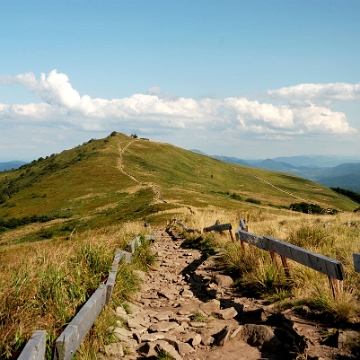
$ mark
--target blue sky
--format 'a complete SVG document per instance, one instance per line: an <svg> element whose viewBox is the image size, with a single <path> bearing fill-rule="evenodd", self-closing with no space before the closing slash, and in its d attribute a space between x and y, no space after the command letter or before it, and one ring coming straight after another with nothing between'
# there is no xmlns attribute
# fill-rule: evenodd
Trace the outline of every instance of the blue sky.
<svg viewBox="0 0 360 360"><path fill-rule="evenodd" d="M172 1L124 1L118 0L78 1L0 0L0 161L15 159L28 160L60 152L94 138L102 138L115 130L127 134L135 133L155 141L167 142L188 149L198 149L210 154L234 156L246 159L309 154L326 155L360 156L360 1L332 0Z"/></svg>

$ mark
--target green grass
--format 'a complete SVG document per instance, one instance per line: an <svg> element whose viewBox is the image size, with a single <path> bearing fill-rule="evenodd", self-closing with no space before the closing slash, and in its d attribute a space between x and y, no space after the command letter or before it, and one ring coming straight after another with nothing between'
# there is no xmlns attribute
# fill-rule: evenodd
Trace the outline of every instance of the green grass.
<svg viewBox="0 0 360 360"><path fill-rule="evenodd" d="M0 173L0 190L3 200L0 204L0 219L21 218L45 214L55 211L68 211L75 218L91 217L88 222L88 228L98 223L102 226L113 222L151 218L156 218L157 213L183 206L206 208L214 204L218 207L226 209L247 209L256 205L262 207L269 203L274 210L288 208L290 204L296 202L301 198L309 199L323 207L332 207L341 210L354 210L358 205L347 198L327 188L296 176L228 164L167 144L141 140L135 140L118 133L105 139L94 140L72 149L25 165L17 170ZM161 192L161 197L166 203L154 202L154 194L151 187L154 183ZM120 150L126 148L122 154L123 173L119 168ZM127 175L135 177L137 182Z"/></svg>

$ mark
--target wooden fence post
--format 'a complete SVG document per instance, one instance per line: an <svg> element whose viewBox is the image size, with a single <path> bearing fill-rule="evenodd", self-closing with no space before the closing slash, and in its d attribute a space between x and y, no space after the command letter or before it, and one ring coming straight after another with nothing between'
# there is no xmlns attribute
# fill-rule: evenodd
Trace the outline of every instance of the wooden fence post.
<svg viewBox="0 0 360 360"><path fill-rule="evenodd" d="M354 269L355 271L360 273L360 253L354 253L353 255Z"/></svg>
<svg viewBox="0 0 360 360"><path fill-rule="evenodd" d="M325 274L329 277L334 296L335 298L339 296L339 283L337 280L343 281L344 277L344 272L342 263L339 261L310 251L286 242L267 236L261 236L247 232L239 228L236 232L237 239L242 240L250 245L255 246L263 250L271 252L275 255L275 253L282 257L285 272L289 274L287 262L287 258ZM360 261L360 253L358 257L353 257Z"/></svg>
<svg viewBox="0 0 360 360"><path fill-rule="evenodd" d="M290 273L289 268L287 262L287 258L285 256L281 255L280 257L281 257L282 262L285 274L288 279L290 277Z"/></svg>
<svg viewBox="0 0 360 360"><path fill-rule="evenodd" d="M248 231L248 228L246 224L245 225L245 220L244 220L240 218L240 229L244 231ZM244 243L240 237L240 243L242 250L244 256L245 254L245 247Z"/></svg>

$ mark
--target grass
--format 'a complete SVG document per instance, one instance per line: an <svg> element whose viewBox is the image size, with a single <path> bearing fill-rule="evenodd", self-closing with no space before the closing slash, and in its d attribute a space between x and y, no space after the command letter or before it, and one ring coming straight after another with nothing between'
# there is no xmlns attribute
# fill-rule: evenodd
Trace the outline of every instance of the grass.
<svg viewBox="0 0 360 360"><path fill-rule="evenodd" d="M222 265L236 280L239 289L260 297L267 298L283 307L287 304L306 304L314 310L325 314L338 322L344 322L359 311L355 299L360 296L360 275L353 270L352 254L359 251L360 235L358 227L346 225L359 223L360 215L352 212L359 205L327 188L307 180L290 175L228 164L166 144L133 139L120 133L113 133L105 139L93 140L75 148L34 161L17 170L0 173L0 289L0 357L5 359L20 350L35 329L46 329L48 333L48 358L51 354L53 341L90 295L106 277L116 248L122 248L136 235L150 233L143 226L145 221L155 227L165 227L174 216L188 227L200 230L215 223L231 223L235 230L241 217L248 223L250 232L274 237L340 260L344 263L346 277L340 299L333 300L327 277L291 261L290 267L291 279L286 278L281 268L277 270L268 254L256 248L243 254L239 244L231 243L228 231L220 234L187 235L184 246L199 248L205 257L220 251ZM111 304L106 307L82 345L77 357L81 359L94 358L97 351L113 339L107 330L114 320L113 309L131 298L131 294L138 289L139 281L132 269L148 270L156 259L150 252L150 245L146 243L135 254L133 264L120 266ZM292 212L288 209L290 204L305 199L327 208L336 208L342 212L333 216L316 216ZM12 219L23 219L17 226Z"/></svg>
<svg viewBox="0 0 360 360"><path fill-rule="evenodd" d="M125 246L125 239L121 240L123 235L129 242L135 229L143 231L143 227L139 224L133 223L128 225L127 229L106 229L95 231L79 236L73 242L52 240L47 243L38 243L35 247L28 244L18 246L18 251L22 251L27 256L19 257L12 252L3 252L3 259L8 261L2 263L0 270L1 279L0 288L0 332L2 336L0 342L0 357L5 359L9 358L21 348L29 338L34 329L46 329L48 334L47 358L52 356L52 344L64 327L73 317L95 290L107 277L113 258L115 248ZM133 273L134 269L147 269L154 263L155 259L150 253L150 247L145 241L143 245L137 250L132 264L121 263L119 268L111 306L115 307L122 302L131 298L131 294L137 290L139 285L139 278ZM109 327L110 309L105 311L105 318L99 320L89 335L88 345L81 352L90 354L98 351L99 347L108 342L104 328Z"/></svg>
<svg viewBox="0 0 360 360"><path fill-rule="evenodd" d="M203 314L205 313L200 312L196 312L191 316L191 320L194 322L204 322L206 319L206 315Z"/></svg>

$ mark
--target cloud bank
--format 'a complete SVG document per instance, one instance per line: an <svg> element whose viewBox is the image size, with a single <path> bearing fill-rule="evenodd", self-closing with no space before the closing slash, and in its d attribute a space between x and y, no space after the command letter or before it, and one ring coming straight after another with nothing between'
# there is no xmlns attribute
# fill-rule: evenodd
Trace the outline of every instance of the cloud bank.
<svg viewBox="0 0 360 360"><path fill-rule="evenodd" d="M349 101L360 100L360 83L356 84L338 83L330 83L328 84L301 84L293 86L288 87L284 87L280 89L276 90L269 90L268 93L271 96L275 98L291 99L320 100L330 100Z"/></svg>
<svg viewBox="0 0 360 360"><path fill-rule="evenodd" d="M234 97L223 99L204 98L199 100L161 93L161 89L155 87L148 90L147 94L135 94L126 98L110 100L81 95L72 86L67 75L53 70L47 75L42 73L39 79L32 73L21 74L14 77L0 75L0 83L7 85L12 84L22 85L38 96L41 101L37 103L12 105L0 104L0 127L9 127L18 124L45 124L49 126L57 126L74 127L79 130L92 131L105 131L135 129L143 129L188 130L229 131L265 136L271 136L281 139L309 134L343 135L356 133L357 129L351 128L344 112L332 111L329 107L316 105L313 100L323 99L348 100L360 100L360 84L302 84L267 92L271 97L285 99L306 99L307 103L295 105L278 105L249 100L243 97Z"/></svg>

